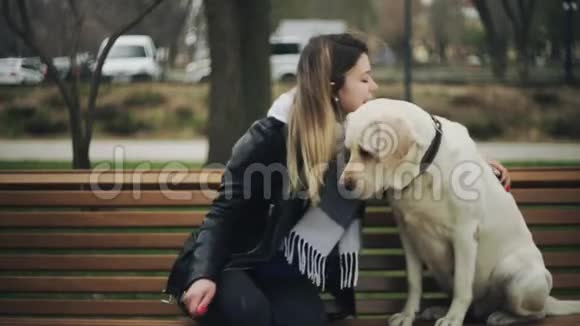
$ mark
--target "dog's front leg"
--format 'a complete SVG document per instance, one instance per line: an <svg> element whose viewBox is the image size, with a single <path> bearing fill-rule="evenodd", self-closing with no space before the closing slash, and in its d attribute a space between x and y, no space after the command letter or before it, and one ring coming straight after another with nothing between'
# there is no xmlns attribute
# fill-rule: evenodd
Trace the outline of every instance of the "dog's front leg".
<svg viewBox="0 0 580 326"><path fill-rule="evenodd" d="M478 224L474 219L457 225L453 235L454 263L454 279L453 298L447 315L436 322L435 326L461 326L473 298L473 285L477 255L477 240Z"/></svg>
<svg viewBox="0 0 580 326"><path fill-rule="evenodd" d="M389 318L389 325L394 326L411 326L420 308L420 303L422 292L422 265L419 257L414 247L408 238L404 227L399 221L399 232L405 256L408 287L408 297L404 308L402 312L395 314Z"/></svg>

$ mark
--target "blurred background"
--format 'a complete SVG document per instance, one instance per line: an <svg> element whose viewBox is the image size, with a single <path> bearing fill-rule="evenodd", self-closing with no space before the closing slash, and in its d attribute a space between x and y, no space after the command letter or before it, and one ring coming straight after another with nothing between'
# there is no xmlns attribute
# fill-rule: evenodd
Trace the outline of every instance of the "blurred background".
<svg viewBox="0 0 580 326"><path fill-rule="evenodd" d="M107 161L130 169L148 161L154 168L172 162L189 169L212 163L226 163L235 140L256 120L264 117L272 99L294 86L298 56L310 37L323 33L352 32L368 42L375 80L380 86L375 96L410 100L430 112L465 124L485 155L511 165L580 165L580 114L579 61L580 17L577 0L238 0L98 0L0 0L0 169L88 168Z"/></svg>

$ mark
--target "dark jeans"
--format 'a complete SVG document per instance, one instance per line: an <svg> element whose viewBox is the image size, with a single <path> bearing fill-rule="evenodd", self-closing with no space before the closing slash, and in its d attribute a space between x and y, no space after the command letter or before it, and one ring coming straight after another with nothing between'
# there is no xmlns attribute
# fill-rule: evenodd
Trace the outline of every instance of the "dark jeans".
<svg viewBox="0 0 580 326"><path fill-rule="evenodd" d="M222 273L214 299L208 308L207 314L199 319L202 326L226 326L230 325L243 326L281 326L285 325L314 326L326 325L326 315L323 302L320 298L318 289L305 277L275 278L266 278L250 271L238 270L230 270Z"/></svg>

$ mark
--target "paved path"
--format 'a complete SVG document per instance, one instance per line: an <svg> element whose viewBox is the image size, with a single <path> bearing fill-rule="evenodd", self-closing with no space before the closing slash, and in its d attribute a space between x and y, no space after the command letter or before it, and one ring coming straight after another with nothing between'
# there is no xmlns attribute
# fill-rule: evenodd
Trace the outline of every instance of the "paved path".
<svg viewBox="0 0 580 326"><path fill-rule="evenodd" d="M122 154L125 161L189 161L204 162L207 156L208 146L206 139L201 138L193 140L96 140L91 143L90 156L92 161L113 160L116 151L119 160ZM517 143L483 142L478 144L481 151L486 157L504 161L522 161L526 160L551 161L580 161L580 143ZM0 140L0 160L53 160L64 161L72 159L72 152L70 140Z"/></svg>

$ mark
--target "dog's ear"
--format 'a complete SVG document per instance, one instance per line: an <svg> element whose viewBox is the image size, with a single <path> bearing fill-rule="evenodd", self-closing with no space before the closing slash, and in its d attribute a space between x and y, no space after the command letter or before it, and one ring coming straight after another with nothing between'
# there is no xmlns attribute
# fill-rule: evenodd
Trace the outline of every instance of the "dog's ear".
<svg viewBox="0 0 580 326"><path fill-rule="evenodd" d="M395 158L399 160L403 160L412 149L416 143L417 138L413 130L410 126L407 121L403 119L397 118L392 124L394 129L397 136L395 149L393 154Z"/></svg>
<svg viewBox="0 0 580 326"><path fill-rule="evenodd" d="M410 151L415 143L416 138L410 126L405 120L398 118L390 118L379 119L368 124L362 132L359 141L359 145L363 150L380 159L392 158L398 160L402 160Z"/></svg>

